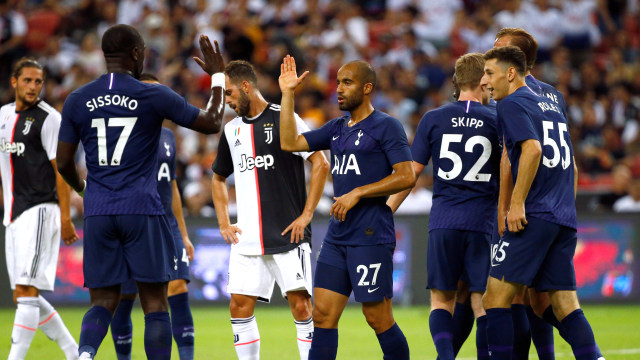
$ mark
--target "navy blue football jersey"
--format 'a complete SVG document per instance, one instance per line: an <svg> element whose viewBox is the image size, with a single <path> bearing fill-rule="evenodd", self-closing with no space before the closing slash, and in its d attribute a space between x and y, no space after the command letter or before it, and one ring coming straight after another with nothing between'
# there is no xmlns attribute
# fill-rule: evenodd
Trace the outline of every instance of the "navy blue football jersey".
<svg viewBox="0 0 640 360"><path fill-rule="evenodd" d="M539 95L545 96L546 97L557 104L560 108L567 119L567 106L565 100L563 96L556 88L551 85L536 79L531 75L527 75L525 79L526 85Z"/></svg>
<svg viewBox="0 0 640 360"><path fill-rule="evenodd" d="M87 171L87 185L84 200L85 216L126 214L159 215L164 213L157 189L157 152L163 119L169 119L182 126L190 126L196 119L199 109L189 104L180 96L164 85L144 83L125 73L108 73L72 92L67 98L63 110L59 141L76 144L81 141L84 148Z"/></svg>
<svg viewBox="0 0 640 360"><path fill-rule="evenodd" d="M438 229L466 230L491 233L496 219L498 188L501 149L495 110L474 101L459 101L439 107L426 113L419 123L411 149L414 161L427 165L430 158L433 162L434 181L433 204L429 220L429 230Z"/></svg>
<svg viewBox="0 0 640 360"><path fill-rule="evenodd" d="M165 213L171 225L177 225L172 208L173 190L172 181L177 178L175 173L176 155L176 150L175 137L172 131L164 127L163 126L161 133L158 150L158 166L157 179L158 183L157 188Z"/></svg>
<svg viewBox="0 0 640 360"><path fill-rule="evenodd" d="M523 86L510 95L498 102L497 111L499 123L504 132L505 144L509 157L514 184L517 180L517 174L521 152L520 143L526 140L533 139L538 140L542 147L542 155L538 169L525 202L526 214L561 225L576 228L577 226L574 192L574 183L573 150L566 119L560 106L545 96L539 95L527 86Z"/></svg>
<svg viewBox="0 0 640 360"><path fill-rule="evenodd" d="M376 182L390 175L393 171L392 166L398 163L412 160L407 138L402 126L398 120L376 109L371 115L353 126L348 127L349 115L334 119L318 129L303 133L311 151L331 149L331 169L335 196L339 197L358 187ZM325 241L343 245L370 245L395 242L395 233L391 209L386 204L387 197L362 198L347 214L344 222L331 218Z"/></svg>

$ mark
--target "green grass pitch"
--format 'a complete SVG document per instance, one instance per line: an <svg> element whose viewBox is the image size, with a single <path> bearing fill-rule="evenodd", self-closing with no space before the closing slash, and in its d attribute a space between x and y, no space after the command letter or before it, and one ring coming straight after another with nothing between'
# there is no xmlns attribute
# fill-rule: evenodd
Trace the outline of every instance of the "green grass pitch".
<svg viewBox="0 0 640 360"><path fill-rule="evenodd" d="M596 335L597 340L607 360L640 359L640 305L588 305L583 307ZM193 310L196 335L195 359L236 359L235 352L232 342L232 335L227 306L195 306ZM288 308L272 306L258 306L256 313L261 335L261 359L294 360L299 358L295 338L295 328ZM358 305L349 305L341 318L338 359L383 359L374 332L368 327ZM428 328L428 308L416 306L412 307L395 307L394 312L396 320L405 333L410 346L412 359L435 359L436 354ZM65 359L61 350L40 331L37 332L26 359ZM7 358L10 346L10 336L14 315L14 308L1 308L0 313L0 359ZM58 311L75 338L79 337L81 321L87 308L59 307ZM133 359L145 359L143 343L143 314L137 305L133 314L134 330ZM556 333L556 359L573 359L570 347ZM109 333L98 352L97 359L115 359L112 340ZM474 331L463 347L458 358L468 360L475 359L475 340ZM176 347L174 342L172 358L178 359ZM536 359L535 351L532 345L530 359Z"/></svg>

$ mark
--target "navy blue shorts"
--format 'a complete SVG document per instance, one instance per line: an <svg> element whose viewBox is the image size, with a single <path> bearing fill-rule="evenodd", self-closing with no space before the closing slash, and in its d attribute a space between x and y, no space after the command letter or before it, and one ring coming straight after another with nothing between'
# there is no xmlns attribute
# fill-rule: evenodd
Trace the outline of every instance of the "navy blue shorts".
<svg viewBox="0 0 640 360"><path fill-rule="evenodd" d="M164 215L107 215L103 216L91 216L84 219L83 271L85 287L92 288L98 288L121 284L127 280L132 279L139 282L166 282L176 278L176 271L174 267L178 260L168 221Z"/></svg>
<svg viewBox="0 0 640 360"><path fill-rule="evenodd" d="M178 260L176 264L174 264L174 268L177 272L176 279L182 279L188 282L190 281L190 272L189 267L190 265L187 252L183 242L181 234L177 226L172 228L173 230L172 234L173 234L174 245L176 250L176 256Z"/></svg>
<svg viewBox="0 0 640 360"><path fill-rule="evenodd" d="M356 301L361 303L382 301L393 297L393 255L395 248L395 243L383 244L368 246L344 246L323 242L317 262L314 281L314 287L327 289L339 293L348 297L353 292Z"/></svg>
<svg viewBox="0 0 640 360"><path fill-rule="evenodd" d="M129 279L121 284L121 294L137 294L138 292L137 286L135 281L131 279Z"/></svg>
<svg viewBox="0 0 640 360"><path fill-rule="evenodd" d="M491 235L482 232L445 229L433 229L429 233L427 256L427 288L445 291L453 291L457 289L458 280L462 280L468 283L471 292L485 292L490 263L490 243Z"/></svg>
<svg viewBox="0 0 640 360"><path fill-rule="evenodd" d="M551 290L576 290L575 272L573 262L577 239L577 233L574 229L543 220L528 215L527 219L528 223L522 231L513 233L506 230L497 247L493 249L490 273L492 277L533 287L539 292Z"/></svg>

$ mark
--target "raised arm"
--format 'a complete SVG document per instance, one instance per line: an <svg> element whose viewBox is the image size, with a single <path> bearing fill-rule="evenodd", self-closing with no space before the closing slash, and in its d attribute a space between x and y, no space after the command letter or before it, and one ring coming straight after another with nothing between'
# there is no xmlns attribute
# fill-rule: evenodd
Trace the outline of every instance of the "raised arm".
<svg viewBox="0 0 640 360"><path fill-rule="evenodd" d="M519 160L518 173L516 182L512 194L507 218L508 230L512 232L517 232L523 230L525 225L527 224L525 208L525 202L532 183L536 175L542 153L542 149L539 140L530 139L521 143L521 154Z"/></svg>
<svg viewBox="0 0 640 360"><path fill-rule="evenodd" d="M329 171L329 164L323 153L319 151L312 154L308 159L312 164L309 192L307 198L304 209L301 215L288 226L280 235L284 235L289 232L291 232L291 243L297 243L304 239L304 230L312 219L316 207L322 195L326 178Z"/></svg>
<svg viewBox="0 0 640 360"><path fill-rule="evenodd" d="M178 227L182 237L183 243L187 252L187 255L190 261L192 261L194 256L194 249L193 245L190 240L184 218L182 203L180 193L178 187L177 182L174 178L172 181L172 210L177 221Z"/></svg>
<svg viewBox="0 0 640 360"><path fill-rule="evenodd" d="M295 61L293 57L287 55L283 60L281 67L281 74L279 78L279 83L282 94L280 117L280 140L282 150L293 152L296 151L305 151L309 150L309 146L305 137L297 132L297 128L294 116L294 92L298 85L302 82L309 72L305 71L299 78L297 75Z"/></svg>
<svg viewBox="0 0 640 360"><path fill-rule="evenodd" d="M215 49L206 35L200 35L199 41L201 50L203 55L203 59L196 57L193 58L207 74L212 75L212 85L211 94L206 109L201 109L195 121L191 126L191 129L207 134L217 133L221 130L225 102L224 93L225 76L224 73L224 62L217 41L214 41Z"/></svg>
<svg viewBox="0 0 640 360"><path fill-rule="evenodd" d="M62 241L67 245L73 244L78 238L77 234L70 215L70 188L57 170L57 162L55 158L51 161L56 177L56 188L60 210L61 232Z"/></svg>
<svg viewBox="0 0 640 360"><path fill-rule="evenodd" d="M404 161L393 165L394 172L377 182L358 187L339 197L334 197L335 201L331 209L330 214L336 219L340 221L344 221L347 212L352 208L363 198L385 196L393 194L403 190L410 189L415 185L416 176L412 165L412 161Z"/></svg>
<svg viewBox="0 0 640 360"><path fill-rule="evenodd" d="M75 163L74 158L78 145L61 141L58 141L56 160L57 169L59 173L66 182L68 184L77 192L83 197L86 184L85 180L78 173Z"/></svg>
<svg viewBox="0 0 640 360"><path fill-rule="evenodd" d="M415 185L415 183L412 187L391 195L387 201L387 204L391 209L394 214L406 198L412 190ZM418 162L414 161L412 162L416 180L422 172L425 166Z"/></svg>

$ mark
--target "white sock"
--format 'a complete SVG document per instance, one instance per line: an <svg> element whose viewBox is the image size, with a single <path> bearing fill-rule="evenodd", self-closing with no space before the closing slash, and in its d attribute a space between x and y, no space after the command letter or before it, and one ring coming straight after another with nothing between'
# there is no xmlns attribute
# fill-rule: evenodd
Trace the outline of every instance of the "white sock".
<svg viewBox="0 0 640 360"><path fill-rule="evenodd" d="M239 359L242 360L259 360L260 356L260 336L255 316L252 316L248 318L231 318L232 329L234 334L234 346Z"/></svg>
<svg viewBox="0 0 640 360"><path fill-rule="evenodd" d="M78 346L75 340L69 332L60 316L50 303L43 297L39 295L38 302L40 310L39 323L39 327L49 339L55 341L65 354L67 360L75 360L78 356Z"/></svg>
<svg viewBox="0 0 640 360"><path fill-rule="evenodd" d="M301 360L307 360L309 351L311 347L311 343L313 338L314 326L312 317L307 320L301 321L295 321L297 332L297 342L299 350Z"/></svg>
<svg viewBox="0 0 640 360"><path fill-rule="evenodd" d="M36 297L19 297L17 300L17 308L16 310L14 324L11 336L11 340L12 346L8 358L10 360L19 360L24 359L29 348L38 326L39 313L38 298Z"/></svg>

